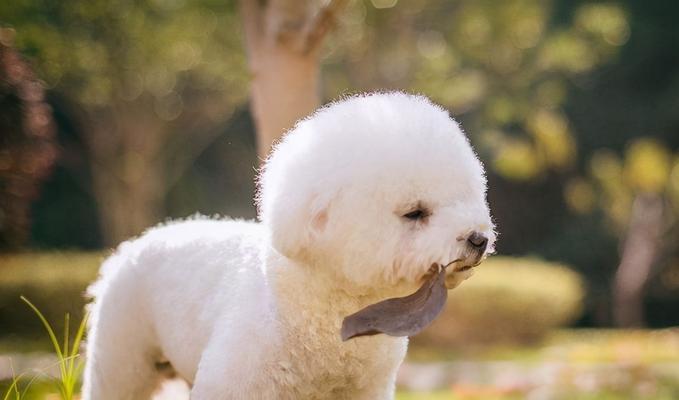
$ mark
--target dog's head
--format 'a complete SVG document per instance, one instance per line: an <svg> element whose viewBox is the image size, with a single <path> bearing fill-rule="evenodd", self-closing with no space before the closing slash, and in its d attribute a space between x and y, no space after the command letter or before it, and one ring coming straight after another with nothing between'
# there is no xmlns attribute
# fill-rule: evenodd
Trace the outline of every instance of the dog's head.
<svg viewBox="0 0 679 400"><path fill-rule="evenodd" d="M329 105L299 123L287 134L268 160L260 177L258 199L260 220L270 229L272 246L286 257L319 267L332 269L338 278L344 278L359 286L395 285L404 282L419 283L434 263L444 265L460 260L448 268L447 286L454 287L471 274L470 267L475 266L493 249L495 235L485 196L486 186L483 168L458 125L444 110L423 97L396 92L352 97Z"/></svg>

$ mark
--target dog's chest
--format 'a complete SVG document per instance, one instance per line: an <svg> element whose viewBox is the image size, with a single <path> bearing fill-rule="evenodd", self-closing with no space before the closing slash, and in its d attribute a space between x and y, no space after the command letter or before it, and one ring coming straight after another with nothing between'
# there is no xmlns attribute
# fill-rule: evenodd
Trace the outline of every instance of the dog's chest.
<svg viewBox="0 0 679 400"><path fill-rule="evenodd" d="M276 312L281 341L276 345L277 350L269 365L273 385L281 389L277 393L291 393L293 399L349 399L378 398L370 395L377 388L393 387L393 377L404 357L407 347L407 339L380 335L356 338L342 343L340 332L343 318L373 300L364 298L359 299L342 291L332 289L336 282L324 280L322 276L311 279L307 268L297 268L293 265L286 269L278 269L272 278L276 301Z"/></svg>
<svg viewBox="0 0 679 400"><path fill-rule="evenodd" d="M358 398L359 394L369 389L394 371L401 364L407 345L406 339L389 337L382 335L354 339L347 342L342 342L339 333L339 326L322 326L309 321L306 325L293 329L288 337L285 355L275 366L281 384L288 387L298 398L309 399L343 399Z"/></svg>

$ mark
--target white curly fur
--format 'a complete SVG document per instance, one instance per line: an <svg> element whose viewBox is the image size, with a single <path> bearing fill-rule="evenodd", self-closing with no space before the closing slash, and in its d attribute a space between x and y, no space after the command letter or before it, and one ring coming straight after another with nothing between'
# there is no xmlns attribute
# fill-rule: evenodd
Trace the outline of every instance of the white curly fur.
<svg viewBox="0 0 679 400"><path fill-rule="evenodd" d="M99 281L90 288L93 301L87 348L88 359L83 392L84 400L133 400L149 398L159 378L155 363L168 360L178 375L190 383L192 400L248 399L393 399L395 375L407 349L407 339L379 335L340 341L341 319L370 303L415 291L432 263L443 263L471 256L465 239L473 230L488 236L490 252L495 238L486 200L484 171L460 128L445 111L423 97L397 93L378 93L352 97L330 104L296 125L277 146L259 178L258 206L261 223L200 218L155 227L139 238L126 242L103 264ZM452 288L471 275L471 271L455 272L450 269L447 283ZM419 206L430 215L416 222L402 216Z"/></svg>

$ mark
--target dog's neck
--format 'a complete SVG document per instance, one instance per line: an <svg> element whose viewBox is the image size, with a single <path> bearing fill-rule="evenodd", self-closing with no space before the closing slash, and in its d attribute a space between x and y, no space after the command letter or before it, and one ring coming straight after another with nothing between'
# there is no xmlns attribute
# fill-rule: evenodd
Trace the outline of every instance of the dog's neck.
<svg viewBox="0 0 679 400"><path fill-rule="evenodd" d="M312 265L294 261L279 254L275 254L276 261L268 264L276 266L274 270L268 271L272 279L271 284L279 299L285 299L289 304L280 304L279 312L284 319L291 313L295 318L301 314L321 313L325 316L332 316L335 322L338 336L342 319L368 305L393 297L406 295L415 290L412 286L403 285L391 287L363 287L354 285L335 273L332 266L324 265Z"/></svg>

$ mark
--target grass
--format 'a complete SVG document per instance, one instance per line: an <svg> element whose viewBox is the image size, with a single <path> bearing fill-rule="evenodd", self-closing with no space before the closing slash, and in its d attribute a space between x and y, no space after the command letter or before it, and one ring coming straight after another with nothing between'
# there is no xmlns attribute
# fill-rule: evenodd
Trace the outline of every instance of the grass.
<svg viewBox="0 0 679 400"><path fill-rule="evenodd" d="M526 395L521 393L509 394L494 393L490 390L479 390L475 393L461 393L451 390L422 393L412 392L397 392L395 399L398 400L526 400ZM612 391L605 391L594 393L559 393L535 398L555 400L676 400L677 393L668 391L647 396L634 396L626 392Z"/></svg>
<svg viewBox="0 0 679 400"><path fill-rule="evenodd" d="M409 352L408 360L417 362L466 361L477 363L503 361L534 366L531 373L549 373L539 365L553 363L566 366L561 372L553 375L553 382L542 387L529 387L517 385L508 387L495 386L489 382L474 384L456 384L451 387L428 392L409 391L402 388L397 392L396 400L522 400L528 398L547 398L555 400L673 400L679 398L679 383L674 377L679 375L676 371L679 366L679 329L668 329L655 331L641 330L626 331L610 330L563 330L555 332L539 345L525 346L494 346L463 353L431 348L413 347ZM26 391L26 383L9 392L12 381L0 382L0 400L35 400L49 398L64 398L52 381L39 379ZM598 381L596 389L582 388L580 380L583 376L588 379ZM658 371L657 365L667 365L675 371L669 375ZM75 360L73 349L77 347L72 344L68 346L70 352L63 361ZM536 392L544 389L553 391L546 394ZM12 394L6 399L2 399L3 392ZM17 388L22 397L16 397ZM61 345L62 355L65 346Z"/></svg>
<svg viewBox="0 0 679 400"><path fill-rule="evenodd" d="M84 361L79 353L80 345L83 338L87 321L87 315L82 319L76 331L75 335L71 338L70 326L70 314L65 314L63 341L59 341L52 326L37 307L25 297L21 295L21 300L29 306L42 323L51 342L52 348L57 358L57 365L59 369L59 378L54 381L58 390L58 393L62 400L73 400L77 392L78 386L84 367ZM32 378L24 388L20 390L21 375L14 377L7 388L3 400L18 400L25 399L29 390L37 377Z"/></svg>
<svg viewBox="0 0 679 400"><path fill-rule="evenodd" d="M15 376L12 380L8 388L7 388L5 396L4 395L3 400L8 400L12 399L17 400L21 400L22 394L18 387L19 385L19 381L21 378L20 376L18 377Z"/></svg>
<svg viewBox="0 0 679 400"><path fill-rule="evenodd" d="M455 359L471 359L481 361L508 361L528 363L549 360L558 360L571 363L601 363L636 362L649 364L662 363L679 363L679 329L643 330L579 329L563 329L552 332L542 342L522 345L510 344L499 344L473 347L466 349L445 349L429 346L413 346L409 348L408 356L411 361L425 362L438 361L447 361Z"/></svg>
<svg viewBox="0 0 679 400"><path fill-rule="evenodd" d="M555 331L542 342L530 345L492 345L461 350L444 349L433 347L414 346L409 349L408 361L422 363L470 362L472 367L459 375L462 379L449 388L430 392L399 391L396 400L516 400L530 398L543 398L555 400L675 400L679 398L679 329L647 330L607 330L580 329ZM504 362L515 375L507 381L500 378L504 375L506 379L508 371L490 372ZM475 377L469 380L469 372L482 365L488 366L478 368Z"/></svg>
<svg viewBox="0 0 679 400"><path fill-rule="evenodd" d="M413 392L398 392L396 396L396 400L450 400L454 399L454 394L450 391L438 391L434 392L421 393Z"/></svg>
<svg viewBox="0 0 679 400"><path fill-rule="evenodd" d="M16 389L12 388L12 381L4 382L0 382L0 394L6 392L6 397L4 398L0 397L3 400L38 400L53 399L59 395L52 382L38 380L32 383L30 382L22 385L20 380L17 382Z"/></svg>

